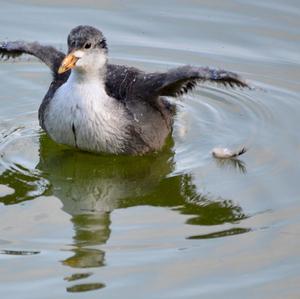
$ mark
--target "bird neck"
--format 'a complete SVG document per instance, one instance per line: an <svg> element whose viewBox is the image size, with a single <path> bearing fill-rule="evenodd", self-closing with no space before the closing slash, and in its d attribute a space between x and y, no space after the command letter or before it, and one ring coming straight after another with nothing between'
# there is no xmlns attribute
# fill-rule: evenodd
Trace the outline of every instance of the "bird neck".
<svg viewBox="0 0 300 299"><path fill-rule="evenodd" d="M100 68L92 68L94 67L86 68L76 68L72 69L69 79L71 81L82 84L87 83L91 83L96 82L94 83L100 84L104 86L106 78L106 65L105 65Z"/></svg>

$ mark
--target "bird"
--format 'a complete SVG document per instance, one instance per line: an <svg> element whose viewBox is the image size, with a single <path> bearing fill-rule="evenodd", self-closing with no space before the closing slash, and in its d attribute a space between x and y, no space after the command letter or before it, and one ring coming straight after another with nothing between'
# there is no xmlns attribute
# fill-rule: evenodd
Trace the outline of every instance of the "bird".
<svg viewBox="0 0 300 299"><path fill-rule="evenodd" d="M179 97L194 89L198 83L207 81L225 86L244 88L250 87L238 74L229 71L207 67L185 65L170 69L164 72L146 72L134 67L109 63L107 42L102 32L96 28L88 25L79 25L71 30L67 39L68 50L66 54L51 46L41 44L37 42L13 41L0 42L0 57L4 59L14 58L23 54L33 55L48 66L52 73L52 82L39 108L38 114L40 126L54 142L81 150L98 154L104 153L120 155L142 155L160 151L164 146L168 137L172 132L176 107L169 99Z"/></svg>

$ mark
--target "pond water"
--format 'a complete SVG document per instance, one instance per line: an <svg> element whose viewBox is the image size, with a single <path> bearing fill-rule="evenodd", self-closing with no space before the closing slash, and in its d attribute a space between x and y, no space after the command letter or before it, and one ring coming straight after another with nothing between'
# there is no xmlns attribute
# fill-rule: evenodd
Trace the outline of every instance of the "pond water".
<svg viewBox="0 0 300 299"><path fill-rule="evenodd" d="M102 30L107 38L111 62L136 66L148 71L163 70L182 64L213 66L238 72L254 86L255 90L226 89L204 83L195 91L179 100L174 132L166 149L160 153L143 157L96 156L55 145L38 126L37 110L50 81L49 70L33 58L25 56L14 61L0 61L0 298L13 298L154 298L300 298L300 136L299 132L300 92L300 3L296 0L266 0L110 1L60 1L0 1L0 40L36 40L66 50L66 38L71 28L79 24L90 24ZM217 161L210 155L214 146L236 148L244 145L250 150L237 161Z"/></svg>

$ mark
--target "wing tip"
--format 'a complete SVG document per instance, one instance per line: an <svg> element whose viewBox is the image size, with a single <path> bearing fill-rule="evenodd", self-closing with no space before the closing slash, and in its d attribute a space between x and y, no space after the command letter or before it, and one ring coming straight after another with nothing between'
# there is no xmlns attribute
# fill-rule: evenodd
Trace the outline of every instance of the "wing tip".
<svg viewBox="0 0 300 299"><path fill-rule="evenodd" d="M10 45L12 44L12 42L2 41L4 42L0 42L0 60L4 60L5 61L11 58L13 59L20 56L22 53L23 52L13 49L14 48ZM11 49L10 47L11 46Z"/></svg>

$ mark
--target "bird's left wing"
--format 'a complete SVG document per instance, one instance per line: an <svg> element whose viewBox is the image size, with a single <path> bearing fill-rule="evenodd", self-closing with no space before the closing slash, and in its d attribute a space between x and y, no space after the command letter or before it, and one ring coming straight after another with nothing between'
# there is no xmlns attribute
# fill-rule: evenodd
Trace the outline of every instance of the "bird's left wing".
<svg viewBox="0 0 300 299"><path fill-rule="evenodd" d="M58 69L65 55L64 53L58 50L51 46L43 46L36 42L13 41L11 42L0 42L0 59L7 59L17 57L23 54L27 54L35 56L43 62L49 67L52 72L54 77L56 77Z"/></svg>
<svg viewBox="0 0 300 299"><path fill-rule="evenodd" d="M165 96L176 97L186 93L191 90L200 82L204 82L206 81L219 84L224 86L237 87L250 87L240 76L235 73L223 70L214 69L206 67L193 67L188 65L169 70L168 72L162 73L155 73L141 74L136 86L138 90L147 96L148 92L150 98L154 96Z"/></svg>

